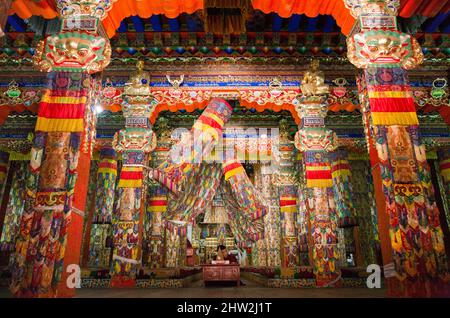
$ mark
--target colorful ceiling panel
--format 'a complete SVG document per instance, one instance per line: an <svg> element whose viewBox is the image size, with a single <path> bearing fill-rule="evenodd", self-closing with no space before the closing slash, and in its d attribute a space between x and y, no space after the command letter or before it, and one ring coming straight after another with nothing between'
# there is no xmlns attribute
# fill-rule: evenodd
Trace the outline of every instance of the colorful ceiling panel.
<svg viewBox="0 0 450 318"><path fill-rule="evenodd" d="M108 35L112 37L120 26L123 19L132 16L138 16L142 18L148 18L152 16L161 14L172 19L177 17L183 13L191 14L204 8L204 0L155 0L149 1L127 0L117 0L103 22L105 28ZM354 23L354 18L350 15L349 11L345 6L343 0L252 0L252 5L254 9L258 9L267 14L272 12L278 14L279 17L284 18L303 14L313 19L319 15L332 15L341 29L343 34L347 35L350 31ZM450 0L401 0L401 5L399 13L399 17L408 18L418 15L428 17L433 17L441 14L444 20L447 14L450 10ZM57 15L57 11L53 0L14 0L10 10L10 15L16 14L23 19L27 19L33 16L41 16L47 19L54 19Z"/></svg>

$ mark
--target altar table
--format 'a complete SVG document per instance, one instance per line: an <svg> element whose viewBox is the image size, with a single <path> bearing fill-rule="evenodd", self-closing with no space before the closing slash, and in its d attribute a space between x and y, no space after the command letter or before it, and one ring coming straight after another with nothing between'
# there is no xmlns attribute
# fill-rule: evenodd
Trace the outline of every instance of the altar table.
<svg viewBox="0 0 450 318"><path fill-rule="evenodd" d="M239 288L240 284L240 268L238 264L222 264L218 265L203 265L203 279L204 283L210 281L236 281Z"/></svg>

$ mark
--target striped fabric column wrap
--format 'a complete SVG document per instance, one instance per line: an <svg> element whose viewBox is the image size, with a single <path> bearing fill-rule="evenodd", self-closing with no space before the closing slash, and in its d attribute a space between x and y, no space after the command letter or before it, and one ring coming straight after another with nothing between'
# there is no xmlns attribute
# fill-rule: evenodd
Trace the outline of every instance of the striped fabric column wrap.
<svg viewBox="0 0 450 318"><path fill-rule="evenodd" d="M419 124L415 106L414 98L408 82L407 74L406 70L399 68L368 68L364 71L367 83L367 93L370 106L371 116L373 125L417 125Z"/></svg>

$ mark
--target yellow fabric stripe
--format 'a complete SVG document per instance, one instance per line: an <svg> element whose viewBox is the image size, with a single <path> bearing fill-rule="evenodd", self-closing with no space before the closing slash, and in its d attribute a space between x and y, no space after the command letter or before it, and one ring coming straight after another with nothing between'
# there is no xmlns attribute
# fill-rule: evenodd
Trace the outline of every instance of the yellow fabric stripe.
<svg viewBox="0 0 450 318"><path fill-rule="evenodd" d="M332 187L333 185L332 180L330 179L319 179L311 180L313 179L308 179L306 185L306 187L311 188L323 188Z"/></svg>
<svg viewBox="0 0 450 318"><path fill-rule="evenodd" d="M295 206L283 206L285 207L280 207L280 211L286 213L290 213L297 212L297 207Z"/></svg>
<svg viewBox="0 0 450 318"><path fill-rule="evenodd" d="M143 171L143 167L128 166L124 166L122 170L122 171L127 172L138 172Z"/></svg>
<svg viewBox="0 0 450 318"><path fill-rule="evenodd" d="M167 206L150 206L148 209L148 211L153 212L165 212L167 210Z"/></svg>
<svg viewBox="0 0 450 318"><path fill-rule="evenodd" d="M163 200L167 200L167 197L165 196L153 196L155 197L151 197L150 200L150 201L155 200L153 201L159 200L157 201Z"/></svg>
<svg viewBox="0 0 450 318"><path fill-rule="evenodd" d="M297 197L282 197L284 196L280 197L280 200L287 200L285 201L290 200L297 200Z"/></svg>
<svg viewBox="0 0 450 318"><path fill-rule="evenodd" d="M329 166L306 166L306 170L309 171L316 171L320 170L324 171L327 170L331 170L331 167Z"/></svg>
<svg viewBox="0 0 450 318"><path fill-rule="evenodd" d="M122 180L122 178L119 182L118 187L121 188L138 188L142 187L142 180Z"/></svg>
<svg viewBox="0 0 450 318"><path fill-rule="evenodd" d="M226 172L225 175L225 180L227 180L231 178L231 177L244 172L246 170L242 167L238 167L236 168Z"/></svg>
<svg viewBox="0 0 450 318"><path fill-rule="evenodd" d="M350 170L346 169L342 169L332 172L332 178L335 178L339 176L350 176L351 174Z"/></svg>
<svg viewBox="0 0 450 318"><path fill-rule="evenodd" d="M412 98L413 96L411 91L369 91L368 94L369 98L406 98L410 97Z"/></svg>
<svg viewBox="0 0 450 318"><path fill-rule="evenodd" d="M77 119L53 119L41 117L38 117L35 130L37 131L50 132L83 132L84 128L83 118Z"/></svg>
<svg viewBox="0 0 450 318"><path fill-rule="evenodd" d="M209 113L208 116L215 120L220 126L223 126L224 124L223 120L216 115L217 114Z"/></svg>
<svg viewBox="0 0 450 318"><path fill-rule="evenodd" d="M418 125L419 123L418 118L416 112L371 112L372 121L373 125L380 125L384 126L397 125L409 126L410 125Z"/></svg>
<svg viewBox="0 0 450 318"><path fill-rule="evenodd" d="M49 103L53 103L72 104L79 104L83 103L84 105L87 101L87 97L85 96L81 97L77 97L57 96L52 96L45 94L47 95L44 95L41 101L44 102Z"/></svg>

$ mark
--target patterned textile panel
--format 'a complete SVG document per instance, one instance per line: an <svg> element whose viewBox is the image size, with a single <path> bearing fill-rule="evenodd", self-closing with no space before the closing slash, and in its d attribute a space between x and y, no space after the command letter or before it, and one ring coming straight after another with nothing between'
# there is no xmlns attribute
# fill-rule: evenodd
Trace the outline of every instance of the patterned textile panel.
<svg viewBox="0 0 450 318"><path fill-rule="evenodd" d="M343 149L339 149L329 154L332 162L332 172L334 196L338 215L338 227L351 227L356 225L357 221L355 217L355 212L352 199L352 194L353 190L350 181L351 175L347 152Z"/></svg>
<svg viewBox="0 0 450 318"><path fill-rule="evenodd" d="M199 118L194 124L190 134L185 136L175 147L185 150L175 159L179 161L174 163L173 158L169 157L167 161L163 162L158 168L153 171L152 177L172 191L176 192L184 185L190 184L185 181L193 174L197 174L199 163L211 153L214 147L222 136L222 128L231 116L232 110L231 106L225 101L221 99L212 99ZM193 145L186 150L185 145Z"/></svg>
<svg viewBox="0 0 450 318"><path fill-rule="evenodd" d="M411 293L419 292L413 288L413 279L417 277L447 277L447 261L445 255L442 231L439 220L439 211L434 200L434 196L429 169L426 161L425 148L420 142L418 131L418 126L380 126L374 130L376 134L376 145L380 163L384 190L386 197L387 207L390 217L390 234L397 280L411 284ZM408 158L414 158L412 163Z"/></svg>
<svg viewBox="0 0 450 318"><path fill-rule="evenodd" d="M14 174L10 191L8 203L6 209L4 223L2 233L0 240L0 250L6 250L10 251L14 250L15 239L19 232L20 220L24 210L25 188L25 183L27 178L29 161L13 161L11 164Z"/></svg>
<svg viewBox="0 0 450 318"><path fill-rule="evenodd" d="M378 231L378 227L375 202L374 203L371 175L369 171L370 167L369 161L355 160L351 160L351 183L353 187L353 193L352 198L358 220L359 220L358 225L359 250L362 254L362 258L365 266L377 262L376 255L376 249L379 244Z"/></svg>
<svg viewBox="0 0 450 318"><path fill-rule="evenodd" d="M111 223L115 192L117 172L117 163L115 151L111 148L103 148L100 153L100 160L98 165L97 176L96 198L93 222L96 223Z"/></svg>
<svg viewBox="0 0 450 318"><path fill-rule="evenodd" d="M16 255L13 265L13 279L10 290L17 295L48 295L52 290L60 280L63 264L67 225L69 221L76 178L76 168L78 164L78 154L80 146L80 133L64 133L54 132L48 133L36 132L30 165L31 174L27 181L27 197L21 222L19 234L16 241ZM66 160L61 160L61 154L69 154L65 156Z"/></svg>
<svg viewBox="0 0 450 318"><path fill-rule="evenodd" d="M91 231L90 249L89 253L88 264L89 267L103 268L107 268L110 266L111 244L108 239L111 237L111 224L92 224Z"/></svg>

